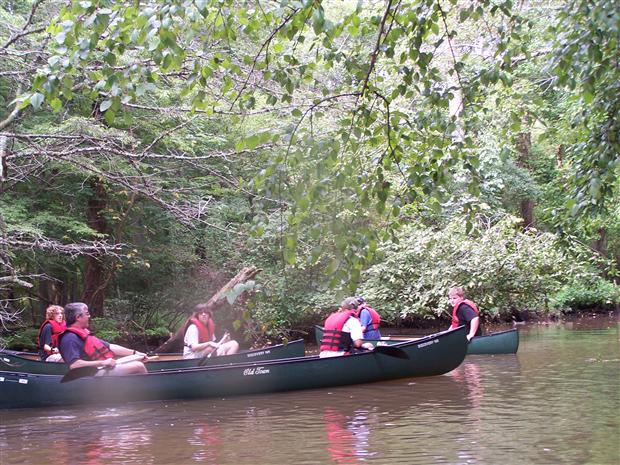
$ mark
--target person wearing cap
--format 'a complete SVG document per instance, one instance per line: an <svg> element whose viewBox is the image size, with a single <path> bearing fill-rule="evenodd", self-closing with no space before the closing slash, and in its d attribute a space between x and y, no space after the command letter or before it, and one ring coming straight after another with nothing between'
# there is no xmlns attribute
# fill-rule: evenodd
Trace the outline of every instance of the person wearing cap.
<svg viewBox="0 0 620 465"><path fill-rule="evenodd" d="M462 325L466 325L468 330L467 338L468 342L476 336L480 336L482 333L480 325L479 310L474 302L465 298L464 288L460 287L454 287L449 289L448 297L449 301L452 306L452 318L450 327L447 329L452 330Z"/></svg>
<svg viewBox="0 0 620 465"><path fill-rule="evenodd" d="M238 342L230 339L230 335L226 332L220 341L216 343L215 332L215 324L212 317L212 312L207 304L199 304L194 308L194 312L186 324L184 339L184 346L183 357L187 359L216 355L220 356L233 354L238 352L239 348Z"/></svg>
<svg viewBox="0 0 620 465"><path fill-rule="evenodd" d="M381 335L379 329L381 318L377 311L368 305L363 297L357 295L356 298L358 303L357 314L362 326L364 340L381 340Z"/></svg>
<svg viewBox="0 0 620 465"><path fill-rule="evenodd" d="M359 320L356 316L357 312L358 302L355 297L348 297L342 301L338 310L330 315L326 320L324 324L324 331L320 349L320 358L337 356L349 354L357 350L372 350L372 344L363 345L363 335L362 326Z"/></svg>
<svg viewBox="0 0 620 465"><path fill-rule="evenodd" d="M63 359L70 369L85 367L107 368L99 371L96 376L136 374L142 374L147 372L146 368L142 362L137 360L117 364L115 358L133 355L137 355L146 358L146 354L115 344L104 341L91 334L89 329L90 315L88 307L85 303L77 302L68 304L64 307L67 329L59 336L59 349Z"/></svg>

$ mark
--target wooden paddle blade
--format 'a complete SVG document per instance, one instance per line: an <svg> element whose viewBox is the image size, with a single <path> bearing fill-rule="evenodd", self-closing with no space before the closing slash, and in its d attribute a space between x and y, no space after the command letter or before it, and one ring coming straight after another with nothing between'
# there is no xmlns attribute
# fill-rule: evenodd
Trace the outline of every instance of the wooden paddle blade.
<svg viewBox="0 0 620 465"><path fill-rule="evenodd" d="M409 359L409 354L399 347L389 346L385 346L377 346L374 348L374 352L381 353L390 356L403 359Z"/></svg>
<svg viewBox="0 0 620 465"><path fill-rule="evenodd" d="M76 380L77 379L87 377L91 377L98 373L98 368L93 366L88 366L82 367L72 369L67 372L63 377L59 383L64 383Z"/></svg>

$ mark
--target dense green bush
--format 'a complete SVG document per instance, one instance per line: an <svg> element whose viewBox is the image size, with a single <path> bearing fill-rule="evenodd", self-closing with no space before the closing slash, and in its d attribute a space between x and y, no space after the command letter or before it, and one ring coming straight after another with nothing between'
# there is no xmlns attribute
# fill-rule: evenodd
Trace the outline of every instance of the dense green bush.
<svg viewBox="0 0 620 465"><path fill-rule="evenodd" d="M575 283L563 287L551 300L552 309L553 308L564 313L587 310L612 310L616 305L620 304L620 297L618 287L612 283L599 278L593 283L588 284L584 283Z"/></svg>
<svg viewBox="0 0 620 465"><path fill-rule="evenodd" d="M597 279L597 271L582 251L570 256L558 246L554 235L533 230L523 232L516 218L508 216L493 225L481 223L467 236L463 221L454 221L441 230L411 225L402 231L399 243L387 245L381 250L383 259L367 271L361 291L366 297L387 319L420 318L434 319L443 315L447 320L451 311L447 301L447 290L454 285L465 288L467 296L477 303L485 319L506 319L522 311L548 311L550 298L564 285L577 282L589 282Z"/></svg>
<svg viewBox="0 0 620 465"><path fill-rule="evenodd" d="M9 349L15 350L38 351L37 340L38 328L28 328L20 331L13 331L3 337L4 346Z"/></svg>
<svg viewBox="0 0 620 465"><path fill-rule="evenodd" d="M118 322L109 318L91 318L90 323L90 329L95 332L97 337L106 341L113 343L120 343L123 335Z"/></svg>

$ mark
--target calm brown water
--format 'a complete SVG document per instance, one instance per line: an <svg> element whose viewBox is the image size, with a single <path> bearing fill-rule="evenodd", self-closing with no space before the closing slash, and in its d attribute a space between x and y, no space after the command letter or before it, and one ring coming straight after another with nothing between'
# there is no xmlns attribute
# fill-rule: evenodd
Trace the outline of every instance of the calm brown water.
<svg viewBox="0 0 620 465"><path fill-rule="evenodd" d="M146 403L110 408L78 408L0 411L0 465L19 464L203 464L207 465L336 464L356 465L361 464L565 464L620 465L620 343L617 319L600 318L581 322L520 328L521 344L517 356L469 356L459 368L448 375L324 390L306 391L274 395L185 402Z"/></svg>

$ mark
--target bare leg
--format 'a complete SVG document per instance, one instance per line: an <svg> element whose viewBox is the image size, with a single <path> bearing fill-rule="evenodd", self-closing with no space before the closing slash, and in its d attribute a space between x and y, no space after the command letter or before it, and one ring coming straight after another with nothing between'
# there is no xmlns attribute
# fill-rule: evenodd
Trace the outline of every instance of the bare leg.
<svg viewBox="0 0 620 465"><path fill-rule="evenodd" d="M228 355L237 353L239 349L239 345L237 341L233 340L223 343L217 350L217 355L219 356L224 355Z"/></svg>

